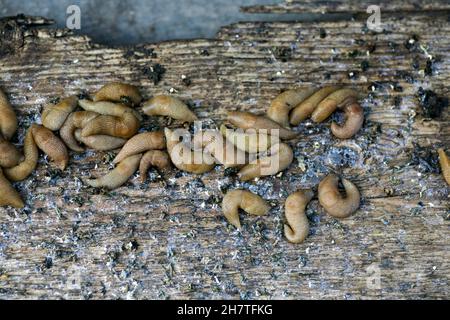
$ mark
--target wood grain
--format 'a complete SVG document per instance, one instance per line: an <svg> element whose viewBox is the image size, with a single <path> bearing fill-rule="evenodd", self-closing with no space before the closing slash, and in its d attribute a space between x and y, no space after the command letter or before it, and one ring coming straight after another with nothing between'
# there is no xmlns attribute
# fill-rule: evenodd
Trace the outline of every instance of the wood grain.
<svg viewBox="0 0 450 320"><path fill-rule="evenodd" d="M450 297L449 189L436 166L427 167L425 152L436 160L436 146L450 147L448 107L438 119L424 119L416 96L419 86L430 89L442 96L449 96L450 25L446 15L431 19L428 15L416 14L413 19L385 18L386 32L369 32L361 21L306 23L284 22L258 23L239 23L222 28L215 39L165 42L128 48L109 48L92 43L89 38L37 25L46 20L7 19L0 21L0 86L8 95L20 119L20 128L14 142L21 146L25 130L31 122L39 121L42 106L52 99L85 91L94 92L109 81L125 81L139 86L145 97L172 91L192 105L195 113L211 125L221 124L227 110L238 109L263 113L277 94L287 88L340 83L359 89L367 119L363 129L354 139L343 141L333 138L329 131L330 120L317 126L308 121L295 128L303 135L290 143L295 149L295 161L283 175L241 184L233 174L219 166L213 172L199 176L172 171L160 177L153 171L146 184L141 185L137 176L116 191L104 192L87 187L81 179L105 174L115 153L91 152L72 154L69 168L61 174L43 156L35 173L25 181L15 184L27 203L25 210L0 209L0 299L119 299L195 298L270 299L376 299L442 299ZM327 216L315 198L307 211L311 222L311 234L302 245L291 245L282 236L284 199L297 188L314 187L330 171L339 173L353 181L361 190L363 201L361 208L350 219L338 220ZM241 187L252 190L270 201L274 208L267 217L242 216L243 232L238 234L223 219L220 208L223 191ZM164 118L146 117L141 130L181 126ZM167 70L158 84L148 77L149 68L157 62ZM432 75L425 75L427 53L436 58ZM362 61L370 63L366 71L361 70ZM416 34L413 46L405 45ZM183 75L191 81L187 86Z"/></svg>

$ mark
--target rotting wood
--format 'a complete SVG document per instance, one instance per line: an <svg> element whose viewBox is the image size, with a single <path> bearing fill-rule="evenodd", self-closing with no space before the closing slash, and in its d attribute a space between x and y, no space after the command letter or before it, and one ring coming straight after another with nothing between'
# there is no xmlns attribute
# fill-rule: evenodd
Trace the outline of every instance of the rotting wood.
<svg viewBox="0 0 450 320"><path fill-rule="evenodd" d="M21 142L29 123L38 120L43 105L56 98L87 91L94 92L109 81L125 81L139 86L144 97L172 92L190 104L197 115L211 125L219 125L227 110L265 111L274 97L284 89L338 83L353 87L367 96L360 102L366 113L366 123L354 139L343 141L333 138L329 129L331 119L322 124L302 123L295 129L302 133L292 144L296 158L287 172L278 177L267 177L252 183L240 183L233 171L219 167L213 172L197 176L172 170L161 177L153 170L145 185L136 177L116 191L93 190L80 182L95 170L96 177L106 173L115 154L102 152L71 153L69 168L61 174L42 156L36 173L23 182L15 184L27 203L25 210L0 209L0 298L285 298L336 298L340 299L407 298L448 298L450 294L449 188L438 171L436 144L450 149L448 107L438 119L423 119L416 94L420 85L442 96L449 96L450 26L445 16L436 20L419 14L412 19L388 18L385 33L369 33L359 21L308 23L240 23L222 28L215 40L171 41L126 49L105 47L93 44L88 37L71 35L64 30L30 29L12 20L2 22L13 26L8 41L4 41L5 30L0 28L0 83L18 114L20 129L15 142ZM283 204L287 195L300 188L316 188L319 181L329 172L340 173L358 186L362 196L361 208L349 218L340 220L329 217L319 205L316 197L308 207L307 214L311 222L311 234L302 245L291 245L283 236ZM222 217L220 202L227 189L245 188L260 194L274 206L268 216L243 218L243 232L239 235ZM180 124L160 117L144 117L143 131ZM155 85L148 68L158 63L167 69L161 81ZM428 54L437 58L431 75L425 75ZM367 284L379 275L381 287ZM360 67L365 60L370 66L363 72ZM320 38L320 29L326 30L326 37Z"/></svg>

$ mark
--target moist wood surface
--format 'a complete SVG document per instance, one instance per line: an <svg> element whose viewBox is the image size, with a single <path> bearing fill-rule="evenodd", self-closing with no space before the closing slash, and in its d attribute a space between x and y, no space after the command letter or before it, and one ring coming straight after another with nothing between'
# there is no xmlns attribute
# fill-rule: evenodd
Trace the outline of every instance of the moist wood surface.
<svg viewBox="0 0 450 320"><path fill-rule="evenodd" d="M265 178L252 183L240 183L234 174L218 166L213 172L198 176L172 171L159 177L154 170L145 184L141 184L137 175L121 188L109 193L88 188L81 179L106 173L115 154L100 152L72 153L69 168L61 173L42 156L36 172L25 181L15 184L28 205L24 210L0 208L0 299L112 298L207 298L299 299L450 298L449 190L435 163L437 145L450 149L448 108L436 119L424 119L417 95L420 85L444 97L449 95L450 27L446 14L436 17L419 15L406 19L392 17L384 19L385 33L369 32L361 21L309 23L240 23L225 27L212 40L173 41L128 48L109 48L93 44L88 37L72 35L66 31L31 27L48 22L44 19L5 19L0 22L0 87L7 93L20 121L20 128L14 142L21 146L25 130L31 122L39 121L42 106L55 98L86 91L93 92L109 81L124 81L138 85L145 97L170 91L190 103L195 113L212 126L220 124L229 109L264 112L273 98L284 89L329 84L346 84L359 90L366 117L364 128L352 139L340 142L329 133L330 120L317 126L307 121L296 128L301 134L299 139L289 142L295 151L295 161L281 176ZM298 188L315 187L328 172L336 172L351 180L360 188L363 198L361 208L350 218L339 220L329 217L314 198L308 209L312 232L303 244L292 245L282 236L284 199ZM239 234L223 220L220 208L223 191L242 187L256 192L271 202L273 208L267 217L240 216L244 231ZM164 118L146 117L141 130L181 126ZM157 62L167 69L157 85L150 78L149 68ZM431 76L424 71L428 54L436 58ZM360 70L363 60L370 64L366 71ZM412 46L404 44L415 35Z"/></svg>

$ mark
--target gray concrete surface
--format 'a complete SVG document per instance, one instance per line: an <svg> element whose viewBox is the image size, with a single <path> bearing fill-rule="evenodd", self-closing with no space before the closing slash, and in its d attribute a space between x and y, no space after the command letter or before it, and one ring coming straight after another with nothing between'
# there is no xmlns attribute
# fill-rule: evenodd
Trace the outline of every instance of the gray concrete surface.
<svg viewBox="0 0 450 320"><path fill-rule="evenodd" d="M280 2L284 0L146 0L113 0L109 1L99 0L43 0L39 1L11 0L0 0L0 16L8 16L22 13L30 15L39 15L55 19L59 28L66 26L66 10L69 5L78 5L81 10L81 29L77 32L89 35L97 42L112 45L121 45L177 39L184 39L204 37L212 38L221 26L239 21L262 20L277 20L281 18L274 15L261 15L245 14L239 11L240 7L245 5L268 4Z"/></svg>

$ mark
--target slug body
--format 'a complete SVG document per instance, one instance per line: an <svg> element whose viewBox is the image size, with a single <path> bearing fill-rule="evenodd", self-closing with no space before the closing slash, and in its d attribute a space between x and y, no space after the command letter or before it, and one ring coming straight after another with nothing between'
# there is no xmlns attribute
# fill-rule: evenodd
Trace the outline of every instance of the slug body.
<svg viewBox="0 0 450 320"><path fill-rule="evenodd" d="M139 165L142 155L138 154L126 158L118 164L115 168L105 175L97 179L86 180L87 184L93 187L104 187L111 190L119 187L125 183L136 171Z"/></svg>
<svg viewBox="0 0 450 320"><path fill-rule="evenodd" d="M15 190L11 184L4 175L2 170L0 167L0 206L11 206L17 208L22 208L24 207L24 203L19 193Z"/></svg>
<svg viewBox="0 0 450 320"><path fill-rule="evenodd" d="M50 157L54 161L56 165L60 170L64 170L68 163L69 158L67 149L64 143L58 137L54 135L52 131L40 125L32 124L31 128L34 140L39 149L40 149Z"/></svg>
<svg viewBox="0 0 450 320"><path fill-rule="evenodd" d="M241 225L239 217L239 209L241 209L248 213L248 214L260 216L264 215L268 213L270 209L270 207L267 202L258 195L254 194L249 191L245 190L233 190L228 192L224 197L222 203L222 207L223 213L227 220L238 229L241 229Z"/></svg>
<svg viewBox="0 0 450 320"><path fill-rule="evenodd" d="M353 183L346 179L341 179L345 189L346 197L343 197L338 190L338 185L339 179L335 174L330 174L320 182L318 189L318 194L319 202L330 215L337 218L345 218L349 216L359 208L360 202L360 194L358 189Z"/></svg>
<svg viewBox="0 0 450 320"><path fill-rule="evenodd" d="M17 118L15 112L3 91L0 88L0 132L6 140L10 140L16 131L18 125Z"/></svg>
<svg viewBox="0 0 450 320"><path fill-rule="evenodd" d="M257 177L273 175L284 170L292 163L293 159L293 151L286 143L280 143L275 145L270 148L270 155L252 161L241 169L238 174L239 179L242 181L247 181L253 179Z"/></svg>
<svg viewBox="0 0 450 320"><path fill-rule="evenodd" d="M114 150L123 146L127 141L126 139L104 135L94 135L86 137L83 137L81 133L82 131L80 128L75 131L75 138L80 142L87 146L87 147L95 150L104 151Z"/></svg>
<svg viewBox="0 0 450 320"><path fill-rule="evenodd" d="M193 122L198 119L196 115L190 110L186 104L179 99L171 96L165 95L157 95L144 103L143 107L143 111L146 115L153 116L167 116L174 119L183 121L188 122Z"/></svg>
<svg viewBox="0 0 450 320"><path fill-rule="evenodd" d="M131 102L135 105L137 105L141 102L142 98L137 87L132 85L118 82L113 82L105 85L96 92L94 96L93 101L97 102L98 101L105 101L122 102L124 98L129 98Z"/></svg>
<svg viewBox="0 0 450 320"><path fill-rule="evenodd" d="M67 146L74 151L81 152L85 150L79 145L75 136L75 130L83 128L84 126L92 120L98 117L99 115L98 113L90 111L77 111L70 114L60 130L60 136Z"/></svg>
<svg viewBox="0 0 450 320"><path fill-rule="evenodd" d="M450 161L447 155L444 150L445 149L439 148L438 150L440 166L442 171L443 176L448 185L450 185Z"/></svg>
<svg viewBox="0 0 450 320"><path fill-rule="evenodd" d="M22 155L16 147L10 142L5 139L1 136L0 137L0 167L9 168L13 167L20 163L23 159Z"/></svg>
<svg viewBox="0 0 450 320"><path fill-rule="evenodd" d="M225 125L221 125L220 130L223 136L240 150L245 152L252 153L256 153L263 152L269 149L272 144L280 142L279 141L278 137L265 134L261 131L257 132L254 130L249 129L245 132L241 129L228 129Z"/></svg>
<svg viewBox="0 0 450 320"><path fill-rule="evenodd" d="M76 96L72 96L67 98L63 99L55 105L51 104L46 106L42 112L41 118L43 126L53 131L59 130L63 125L70 113L76 109L78 100Z"/></svg>
<svg viewBox="0 0 450 320"><path fill-rule="evenodd" d="M136 154L145 152L149 150L157 149L161 150L166 148L166 144L164 134L162 131L156 131L154 132L146 132L138 134L129 139L121 150L117 155L113 161L113 163L117 163L130 156Z"/></svg>
<svg viewBox="0 0 450 320"><path fill-rule="evenodd" d="M215 159L210 155L202 151L192 151L190 147L185 143L179 141L179 136L169 129L165 128L164 132L166 137L167 149L172 162L178 169L188 172L198 174L204 173L210 171L214 168L215 164Z"/></svg>
<svg viewBox="0 0 450 320"><path fill-rule="evenodd" d="M160 170L170 169L171 163L170 158L167 152L159 150L148 150L142 157L139 167L141 182L144 183L146 179L148 170L152 165Z"/></svg>
<svg viewBox="0 0 450 320"><path fill-rule="evenodd" d="M314 122L318 123L322 122L328 118L338 107L341 107L351 103L356 102L358 95L354 90L350 89L338 89L329 95L318 104L311 116L311 118Z"/></svg>
<svg viewBox="0 0 450 320"><path fill-rule="evenodd" d="M290 111L307 98L313 94L317 90L314 88L309 89L294 89L285 91L277 96L272 102L270 106L267 111L267 117L283 126L284 127L289 128L289 115Z"/></svg>
<svg viewBox="0 0 450 320"><path fill-rule="evenodd" d="M315 110L318 106L321 101L333 92L340 88L336 86L328 86L318 90L296 106L294 110L291 112L290 119L290 123L294 125L298 125L302 121L308 118Z"/></svg>
<svg viewBox="0 0 450 320"><path fill-rule="evenodd" d="M228 112L227 119L230 123L239 128L244 129L253 129L257 130L262 129L268 130L268 134L272 135L276 135L283 139L292 139L298 136L298 134L290 130L285 128L276 122L266 117L253 114L249 112L236 111Z"/></svg>
<svg viewBox="0 0 450 320"><path fill-rule="evenodd" d="M100 115L86 124L82 129L82 136L85 137L92 135L107 135L122 138L129 138L135 134L138 130L140 125L140 121L136 111L122 104L117 104L104 101L94 102L87 100L80 100L79 103L81 107L87 111L91 111L100 113Z"/></svg>
<svg viewBox="0 0 450 320"><path fill-rule="evenodd" d="M247 156L245 152L237 148L229 141L217 130L206 130L197 132L194 136L194 146L201 148L203 148L204 152L211 154L216 160L216 162L221 164L226 167L235 167L240 166L245 164L247 160Z"/></svg>
<svg viewBox="0 0 450 320"><path fill-rule="evenodd" d="M25 137L24 144L24 160L16 166L6 169L5 167L4 172L5 176L10 180L15 181L21 181L25 179L33 172L37 165L38 159L39 154L38 149L33 137L32 130L28 129Z"/></svg>
<svg viewBox="0 0 450 320"><path fill-rule="evenodd" d="M364 120L364 115L363 110L358 103L352 103L345 105L342 109L345 114L345 120L344 125L340 126L334 122L331 125L331 130L333 135L341 139L347 139L353 136L359 131L363 124Z"/></svg>
<svg viewBox="0 0 450 320"><path fill-rule="evenodd" d="M306 207L312 198L314 194L311 190L300 190L288 196L285 203L285 215L287 222L284 226L284 232L285 236L289 242L294 243L301 243L305 240L308 235L309 231L309 222L307 217L305 213Z"/></svg>

